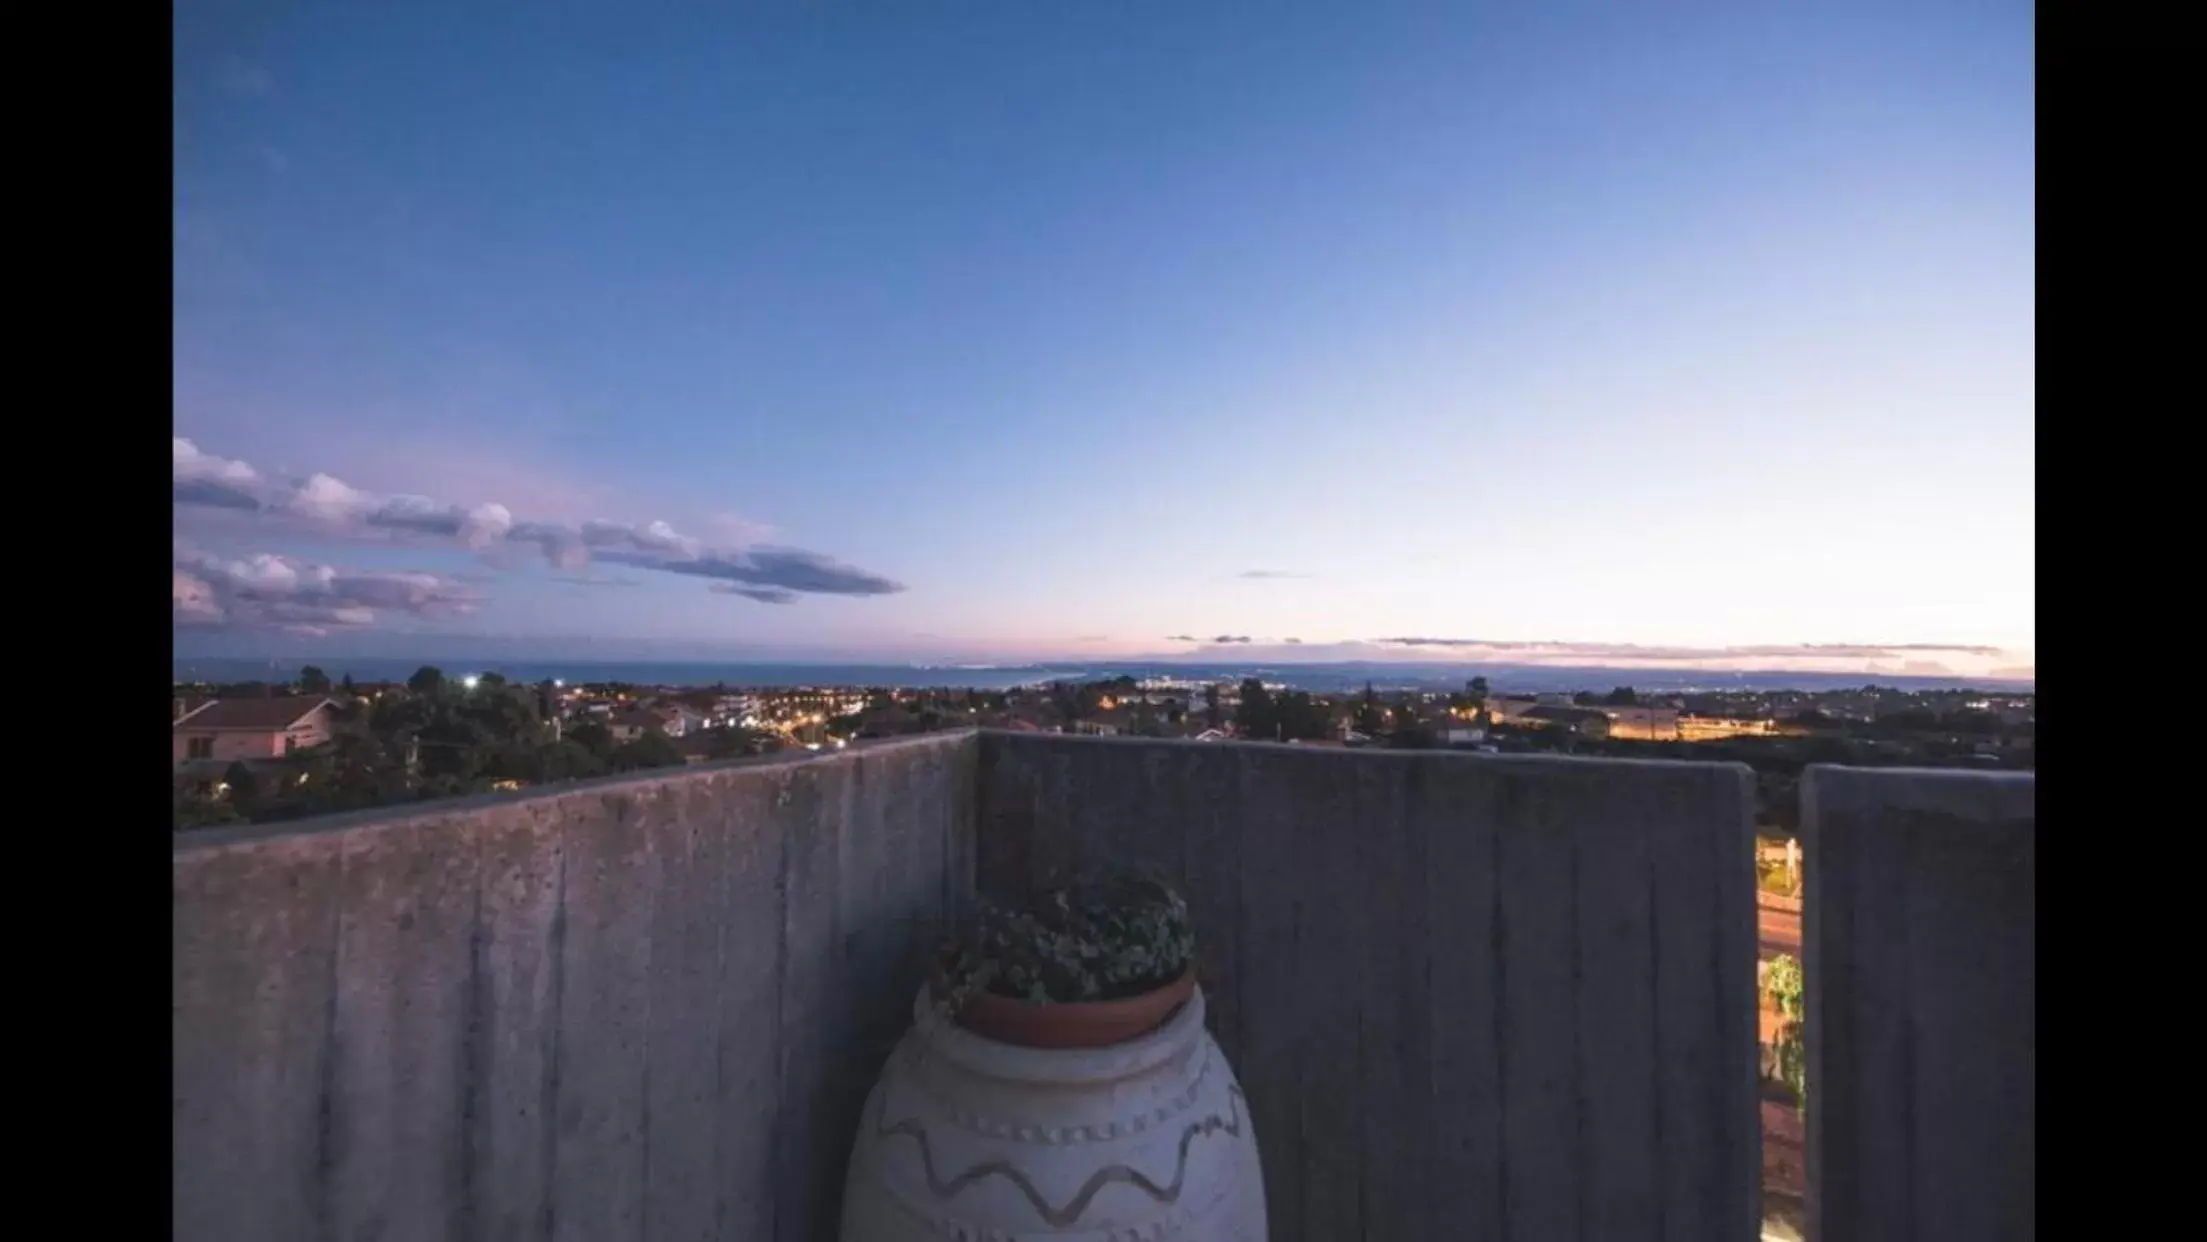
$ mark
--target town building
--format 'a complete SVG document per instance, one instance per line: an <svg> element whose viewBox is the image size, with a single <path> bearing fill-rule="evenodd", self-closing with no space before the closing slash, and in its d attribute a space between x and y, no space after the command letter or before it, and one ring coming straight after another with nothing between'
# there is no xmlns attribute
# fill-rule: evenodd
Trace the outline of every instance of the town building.
<svg viewBox="0 0 2207 1242"><path fill-rule="evenodd" d="M708 726L709 718L707 714L688 704L677 700L665 702L652 708L651 713L660 721L660 730L671 738L681 738L702 730Z"/></svg>
<svg viewBox="0 0 2207 1242"><path fill-rule="evenodd" d="M267 698L215 699L190 709L172 723L173 762L178 768L190 763L278 758L328 742L332 730L335 701L325 696L290 696Z"/></svg>
<svg viewBox="0 0 2207 1242"><path fill-rule="evenodd" d="M1778 722L1772 719L1746 719L1726 717L1683 716L1678 719L1677 726L1680 740L1692 742L1719 740L1739 736L1777 736L1781 731Z"/></svg>
<svg viewBox="0 0 2207 1242"><path fill-rule="evenodd" d="M1542 704L1526 710L1521 717L1511 722L1525 727L1562 729L1585 736L1601 738L1609 736L1610 717L1600 709Z"/></svg>
<svg viewBox="0 0 2207 1242"><path fill-rule="evenodd" d="M666 723L663 717L653 712L640 709L627 709L612 714L605 723L608 733L616 743L626 743L636 741L647 733L666 733Z"/></svg>
<svg viewBox="0 0 2207 1242"><path fill-rule="evenodd" d="M1680 714L1677 708L1654 706L1604 706L1597 708L1609 718L1608 737L1623 740L1671 741L1680 739Z"/></svg>

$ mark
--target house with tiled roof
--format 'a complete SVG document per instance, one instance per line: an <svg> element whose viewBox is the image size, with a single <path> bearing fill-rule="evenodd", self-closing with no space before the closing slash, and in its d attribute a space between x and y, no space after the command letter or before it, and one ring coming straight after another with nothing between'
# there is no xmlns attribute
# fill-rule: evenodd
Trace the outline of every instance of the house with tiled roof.
<svg viewBox="0 0 2207 1242"><path fill-rule="evenodd" d="M1540 705L1523 712L1522 722L1536 727L1560 728L1588 736L1603 737L1608 735L1610 719L1606 713L1596 709L1547 705Z"/></svg>
<svg viewBox="0 0 2207 1242"><path fill-rule="evenodd" d="M287 696L283 697L214 699L186 711L172 722L173 763L179 767L194 762L221 762L278 758L328 742L333 728L335 701L325 696Z"/></svg>
<svg viewBox="0 0 2207 1242"><path fill-rule="evenodd" d="M668 732L666 720L656 712L640 708L630 708L612 713L605 723L609 733L615 742L624 743L635 741L647 733L656 733L664 735Z"/></svg>
<svg viewBox="0 0 2207 1242"><path fill-rule="evenodd" d="M661 731L670 737L678 738L693 734L706 728L709 720L708 714L689 703L678 699L671 699L653 706L650 710L659 722Z"/></svg>

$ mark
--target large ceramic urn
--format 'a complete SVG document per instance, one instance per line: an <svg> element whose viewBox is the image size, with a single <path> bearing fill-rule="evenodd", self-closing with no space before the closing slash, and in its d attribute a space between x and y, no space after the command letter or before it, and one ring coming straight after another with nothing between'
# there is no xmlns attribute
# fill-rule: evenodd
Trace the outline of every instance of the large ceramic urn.
<svg viewBox="0 0 2207 1242"><path fill-rule="evenodd" d="M1220 1049L1207 1032L1202 991L1190 985L1185 1001L1155 1029L1104 1047L1030 1047L985 1037L950 1020L923 989L915 1008L915 1024L890 1058L865 1107L849 1167L842 1218L842 1242L915 1242L940 1239L1001 1242L1047 1239L1264 1242L1265 1213L1259 1157L1245 1099Z"/></svg>

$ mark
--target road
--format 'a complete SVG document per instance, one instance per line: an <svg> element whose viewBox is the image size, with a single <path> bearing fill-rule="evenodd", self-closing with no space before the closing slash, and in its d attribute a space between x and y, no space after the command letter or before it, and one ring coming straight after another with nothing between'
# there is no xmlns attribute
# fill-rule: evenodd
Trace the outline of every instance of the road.
<svg viewBox="0 0 2207 1242"><path fill-rule="evenodd" d="M1760 957L1766 959L1782 953L1799 958L1801 953L1801 916L1798 912L1778 910L1758 904L1757 914Z"/></svg>

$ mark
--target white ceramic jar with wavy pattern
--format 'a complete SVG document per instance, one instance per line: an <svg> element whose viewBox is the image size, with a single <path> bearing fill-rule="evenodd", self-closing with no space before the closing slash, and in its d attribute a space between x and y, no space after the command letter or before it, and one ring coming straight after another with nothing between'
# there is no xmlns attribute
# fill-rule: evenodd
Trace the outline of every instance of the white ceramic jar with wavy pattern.
<svg viewBox="0 0 2207 1242"><path fill-rule="evenodd" d="M1204 1027L1205 1001L1200 988L1162 1027L1138 1039L1100 1049L1044 1050L998 1043L965 1031L937 1012L924 989L915 1005L916 1021L890 1059L867 1102L848 1171L842 1217L842 1242L1024 1242L1028 1240L1264 1242L1265 1219L1260 1160L1245 1100L1224 1055Z"/></svg>

